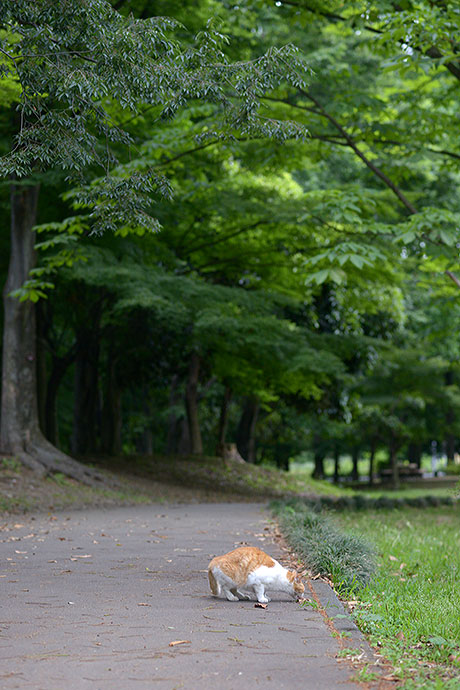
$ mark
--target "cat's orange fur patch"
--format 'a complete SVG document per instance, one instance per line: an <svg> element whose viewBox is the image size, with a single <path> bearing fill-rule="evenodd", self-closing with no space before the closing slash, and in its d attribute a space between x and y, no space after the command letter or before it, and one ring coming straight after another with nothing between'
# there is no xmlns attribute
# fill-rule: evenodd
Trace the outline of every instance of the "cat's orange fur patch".
<svg viewBox="0 0 460 690"><path fill-rule="evenodd" d="M211 591L213 595L217 595L218 593L218 588L216 580L211 570L209 568L208 573L208 577Z"/></svg>
<svg viewBox="0 0 460 690"><path fill-rule="evenodd" d="M208 572L211 590L214 594L215 580L211 572L214 567L218 567L235 582L236 586L241 586L245 584L250 573L260 566L275 567L275 561L258 547L240 547L226 554L213 558L209 564L208 568Z"/></svg>

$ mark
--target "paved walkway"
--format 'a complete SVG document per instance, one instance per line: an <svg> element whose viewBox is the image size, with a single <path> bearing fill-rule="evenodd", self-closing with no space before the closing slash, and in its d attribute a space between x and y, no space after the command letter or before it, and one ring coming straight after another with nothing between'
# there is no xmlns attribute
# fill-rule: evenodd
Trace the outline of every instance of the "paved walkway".
<svg viewBox="0 0 460 690"><path fill-rule="evenodd" d="M205 572L210 558L243 544L258 545L275 556L280 555L265 530L267 515L258 504L204 504L183 506L148 506L64 513L56 516L24 517L3 525L0 537L0 689L19 688L39 690L125 690L138 689L235 690L253 688L331 690L360 687L349 680L353 670L346 664L335 659L339 646L320 613L310 607L302 608L283 594L275 595L266 610L254 607L254 602L234 603L211 597Z"/></svg>

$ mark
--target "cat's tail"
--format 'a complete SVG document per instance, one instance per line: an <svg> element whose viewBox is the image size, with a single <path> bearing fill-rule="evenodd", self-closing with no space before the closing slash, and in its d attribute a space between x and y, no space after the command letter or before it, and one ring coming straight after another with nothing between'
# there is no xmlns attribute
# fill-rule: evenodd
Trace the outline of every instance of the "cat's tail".
<svg viewBox="0 0 460 690"><path fill-rule="evenodd" d="M220 594L220 590L221 590L220 586L215 577L211 569L208 570L208 575L210 587L212 594L216 596Z"/></svg>

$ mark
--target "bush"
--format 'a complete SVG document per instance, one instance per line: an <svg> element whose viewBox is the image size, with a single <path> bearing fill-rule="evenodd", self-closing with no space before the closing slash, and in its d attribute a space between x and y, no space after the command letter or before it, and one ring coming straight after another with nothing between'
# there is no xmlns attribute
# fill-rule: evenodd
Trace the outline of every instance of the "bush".
<svg viewBox="0 0 460 690"><path fill-rule="evenodd" d="M311 510L303 502L276 502L272 503L272 509L277 516L283 533L288 541L305 563L314 573L330 577L339 591L349 592L367 584L375 570L375 555L371 546L363 540L338 530L325 515Z"/></svg>

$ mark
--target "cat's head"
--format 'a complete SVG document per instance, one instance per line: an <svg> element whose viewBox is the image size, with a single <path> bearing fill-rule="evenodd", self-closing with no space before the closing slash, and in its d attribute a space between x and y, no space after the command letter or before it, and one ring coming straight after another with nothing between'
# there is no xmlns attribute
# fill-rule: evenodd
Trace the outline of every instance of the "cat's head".
<svg viewBox="0 0 460 690"><path fill-rule="evenodd" d="M292 586L292 593L294 597L302 597L304 593L305 588L303 584L299 575L294 571L288 571L287 577Z"/></svg>

